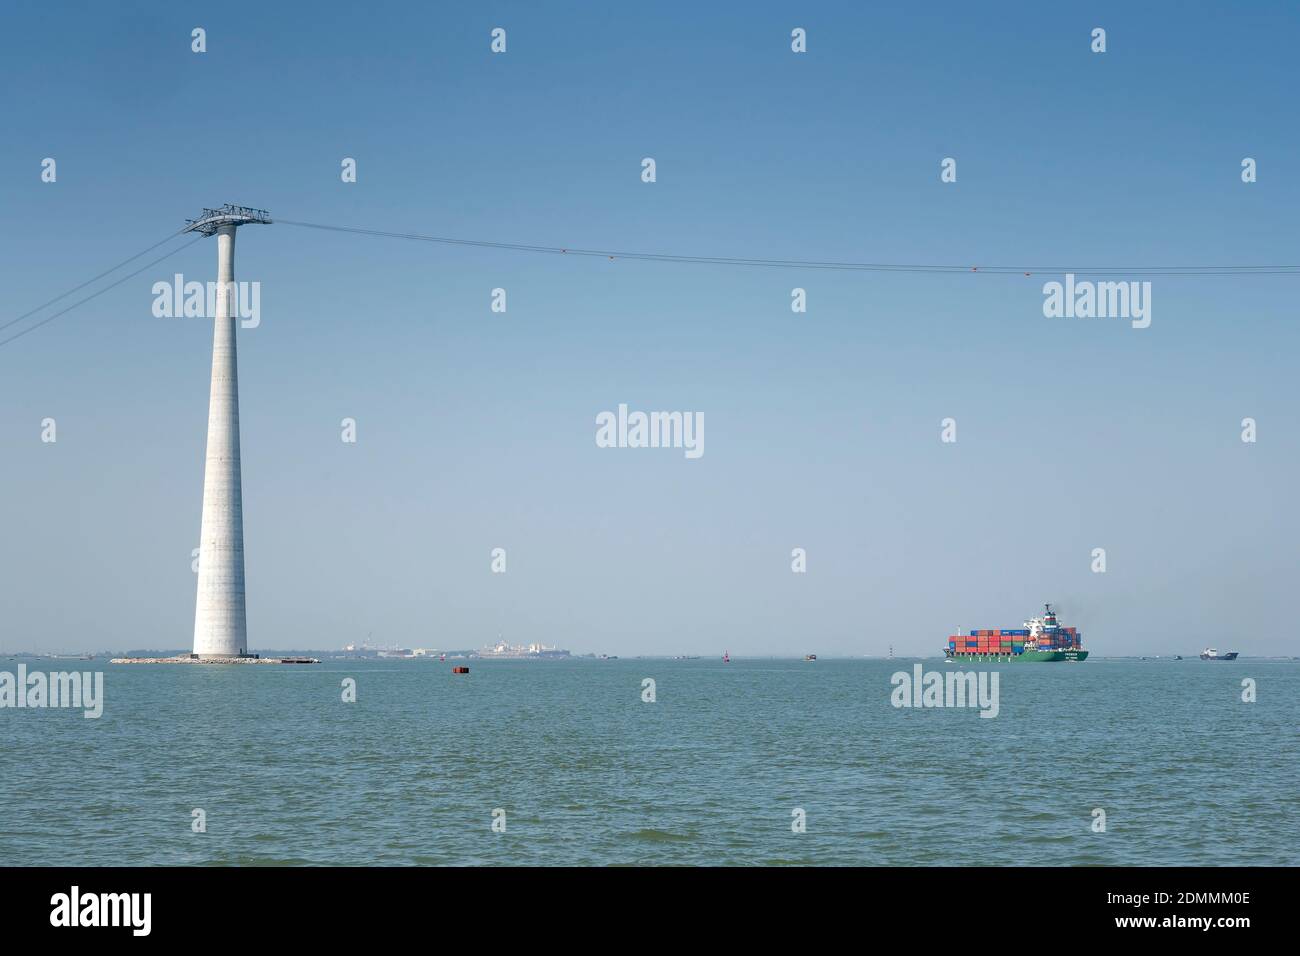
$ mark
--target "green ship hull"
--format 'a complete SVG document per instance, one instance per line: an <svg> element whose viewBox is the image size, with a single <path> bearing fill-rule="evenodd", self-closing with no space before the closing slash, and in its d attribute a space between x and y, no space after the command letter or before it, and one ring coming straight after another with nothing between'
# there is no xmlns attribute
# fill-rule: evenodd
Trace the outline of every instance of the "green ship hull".
<svg viewBox="0 0 1300 956"><path fill-rule="evenodd" d="M975 654L958 652L950 655L954 661L975 662L1040 662L1081 661L1086 660L1089 651L1080 649L1065 649L1048 651L1036 650L1007 655L997 654Z"/></svg>

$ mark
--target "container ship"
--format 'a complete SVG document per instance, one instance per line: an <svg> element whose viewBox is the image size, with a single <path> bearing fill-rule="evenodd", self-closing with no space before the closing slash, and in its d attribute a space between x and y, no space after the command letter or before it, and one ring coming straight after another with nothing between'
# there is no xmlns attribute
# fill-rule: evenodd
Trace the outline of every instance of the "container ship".
<svg viewBox="0 0 1300 956"><path fill-rule="evenodd" d="M971 630L968 635L949 636L945 651L947 659L966 661L1045 662L1070 661L1074 662L1086 660L1089 652L1082 647L1082 636L1075 627L1061 627L1050 604L1046 604L1044 616L1031 618L1022 629Z"/></svg>

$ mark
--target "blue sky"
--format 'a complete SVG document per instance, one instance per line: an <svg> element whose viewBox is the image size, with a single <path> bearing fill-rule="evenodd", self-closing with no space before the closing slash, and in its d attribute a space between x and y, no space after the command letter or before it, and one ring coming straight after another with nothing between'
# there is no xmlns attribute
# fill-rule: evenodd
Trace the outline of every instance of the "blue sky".
<svg viewBox="0 0 1300 956"><path fill-rule="evenodd" d="M1297 576L1296 277L1152 278L1152 324L1043 317L1043 276L917 275L717 267L534 255L319 232L280 224L240 230L236 278L262 282L262 326L239 333L250 647L336 647L356 638L409 646L474 647L497 637L620 654L932 653L953 628L1015 625L1050 599L1098 654L1197 652L1207 643L1257 654L1297 653L1284 598ZM165 236L205 206L244 202L287 219L499 241L711 255L963 264L1124 265L1297 263L1296 8L1286 4L1079 4L870 8L863 4L607 7L592 4L124 5L12 3L1 14L0 256L7 265L4 322ZM0 650L188 646L191 638L211 341L210 321L153 317L153 281L215 278L215 245L205 240L0 351ZM618 406L703 412L707 453L595 447L595 415ZM508 573L489 573L492 548L507 548ZM808 53L790 52L791 28L808 30ZM357 444L339 441L342 418L358 420ZM958 160L958 182L939 182L942 158ZM1241 183L1241 158L1257 159L1258 183ZM791 573L791 548L807 549L808 573ZM507 53L489 52L490 30L507 29ZM790 312L793 287L807 288L808 313ZM1091 29L1107 29L1107 53L1089 52ZM489 312L494 287L507 289L508 313ZM193 27L206 28L208 53L190 52ZM40 182L42 158L57 159L58 182ZM358 182L340 182L342 158L357 159ZM44 417L57 419L58 443L39 441ZM939 442L943 418L957 419L957 443ZM641 158L657 160L657 183L641 182ZM1258 420L1258 442L1239 440L1246 416ZM1094 547L1107 549L1107 573L1091 572Z"/></svg>

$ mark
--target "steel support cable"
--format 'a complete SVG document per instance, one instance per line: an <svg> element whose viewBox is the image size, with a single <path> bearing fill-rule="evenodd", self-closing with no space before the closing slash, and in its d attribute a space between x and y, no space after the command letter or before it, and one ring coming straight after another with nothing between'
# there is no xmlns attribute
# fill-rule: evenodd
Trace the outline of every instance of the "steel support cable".
<svg viewBox="0 0 1300 956"><path fill-rule="evenodd" d="M23 314L0 325L1 331L35 314L106 276L155 249L165 244L183 233L186 229L181 229L93 277L49 300Z"/></svg>
<svg viewBox="0 0 1300 956"><path fill-rule="evenodd" d="M1173 266L1035 266L923 264L915 263L884 263L694 255L567 247L459 238L298 221L276 218L276 223L320 230L461 246L550 254L713 265L939 274L966 274L973 273L1019 275L1049 274L1155 276L1172 277L1186 276L1300 275L1300 266L1289 265Z"/></svg>
<svg viewBox="0 0 1300 956"><path fill-rule="evenodd" d="M159 263L188 248L205 237L199 235L194 240L176 248L153 260L136 270L120 278L72 304L50 315L36 323L0 341L0 348L17 339L92 300ZM91 282L87 282L52 300L47 305L60 300L78 289L83 288ZM147 249L126 260L122 264L132 261L150 250ZM163 243L159 243L149 248L156 248ZM13 321L0 328L13 325ZM27 313L22 319L34 313Z"/></svg>

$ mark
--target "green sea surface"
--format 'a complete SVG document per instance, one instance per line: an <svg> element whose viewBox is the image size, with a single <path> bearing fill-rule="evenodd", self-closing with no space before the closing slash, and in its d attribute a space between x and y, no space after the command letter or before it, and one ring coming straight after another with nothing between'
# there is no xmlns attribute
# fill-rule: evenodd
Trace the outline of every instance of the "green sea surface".
<svg viewBox="0 0 1300 956"><path fill-rule="evenodd" d="M24 661L29 669L104 671L104 716L85 720L79 710L0 709L0 855L5 865L655 865L1296 865L1300 860L1295 814L1300 786L1300 661L1116 661L977 668L998 673L998 717L981 719L977 708L899 708L891 705L892 674L912 671L912 660L740 660L336 661L296 666L111 665L101 661ZM940 673L963 668L934 659L918 663ZM1257 701L1243 703L1243 678L1255 681ZM355 680L356 702L342 701L347 678ZM654 703L642 700L646 678L654 680ZM195 809L202 810L206 832L194 832ZM17 662L0 657L0 671L16 672ZM469 676L451 674L452 664L469 664ZM800 809L807 829L794 833Z"/></svg>

